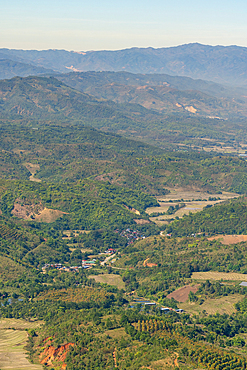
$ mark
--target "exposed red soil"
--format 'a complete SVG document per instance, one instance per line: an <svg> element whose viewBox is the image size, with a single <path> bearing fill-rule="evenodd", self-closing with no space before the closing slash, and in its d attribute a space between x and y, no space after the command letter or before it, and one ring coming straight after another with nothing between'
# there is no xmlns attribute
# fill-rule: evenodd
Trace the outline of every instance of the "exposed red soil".
<svg viewBox="0 0 247 370"><path fill-rule="evenodd" d="M146 262L150 259L148 258L143 262L143 266L146 267L155 267L158 265L155 263L150 263Z"/></svg>
<svg viewBox="0 0 247 370"><path fill-rule="evenodd" d="M190 286L189 285L180 288L166 296L170 299L173 298L179 302L186 302L186 301L188 298L190 292L196 293L197 292L200 285Z"/></svg>
<svg viewBox="0 0 247 370"><path fill-rule="evenodd" d="M115 365L116 368L117 366L116 353L116 348L115 348L113 353L113 357Z"/></svg>
<svg viewBox="0 0 247 370"><path fill-rule="evenodd" d="M39 362L43 365L44 364L50 365L48 366L53 366L53 361L57 361L62 362L62 369L66 369L66 364L65 362L67 354L71 346L74 346L74 343L67 343L67 344L60 346L57 349L53 346L49 345L39 356L41 361ZM51 343L50 341L45 344L49 344Z"/></svg>

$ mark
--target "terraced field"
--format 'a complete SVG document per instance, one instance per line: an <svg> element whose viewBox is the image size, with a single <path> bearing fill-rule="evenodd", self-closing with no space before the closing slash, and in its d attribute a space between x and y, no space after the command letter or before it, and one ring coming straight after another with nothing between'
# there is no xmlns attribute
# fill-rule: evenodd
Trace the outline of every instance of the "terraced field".
<svg viewBox="0 0 247 370"><path fill-rule="evenodd" d="M25 346L27 341L28 335L24 329L34 328L41 324L40 322L27 322L23 320L9 319L5 319L0 321L0 366L1 370L7 369L10 370L43 370L41 365L32 364L28 361L27 356L25 352Z"/></svg>

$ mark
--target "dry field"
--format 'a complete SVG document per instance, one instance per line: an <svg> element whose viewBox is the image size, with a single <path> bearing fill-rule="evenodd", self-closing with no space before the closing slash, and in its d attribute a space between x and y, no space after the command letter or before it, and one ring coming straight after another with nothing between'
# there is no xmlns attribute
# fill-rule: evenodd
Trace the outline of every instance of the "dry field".
<svg viewBox="0 0 247 370"><path fill-rule="evenodd" d="M91 231L89 230L64 230L63 233L68 238L72 237L72 234L76 237L80 235L81 234L88 233Z"/></svg>
<svg viewBox="0 0 247 370"><path fill-rule="evenodd" d="M56 210L44 208L38 215L35 215L35 221L50 223L55 221L59 218L63 216L63 214L68 214L59 210Z"/></svg>
<svg viewBox="0 0 247 370"><path fill-rule="evenodd" d="M201 190L188 190L181 188L176 189L170 188L169 187L170 193L163 197L163 198L159 197L160 202L161 201L167 202L170 200L175 200L182 199L186 200L201 199L207 199L210 197L219 197L222 199L220 200L225 200L230 199L235 197L239 197L239 194L235 193L226 192L222 192L222 194L209 194Z"/></svg>
<svg viewBox="0 0 247 370"><path fill-rule="evenodd" d="M199 280L214 280L221 281L219 280L228 281L247 281L247 274L233 273L229 273L217 272L210 271L206 272L193 272L192 275L192 279Z"/></svg>
<svg viewBox="0 0 247 370"><path fill-rule="evenodd" d="M180 209L172 215L161 215L157 217L150 217L150 220L160 225L165 224L171 219L177 217L181 218L184 214L195 213L203 210L204 207L208 205L214 205L221 202L232 198L239 197L237 193L222 192L222 194L209 194L205 192L193 190L189 191L184 189L169 189L170 193L163 198L160 197L157 199L161 207L151 207L146 209L146 213L150 214L154 212L159 212L161 213L166 212L171 205L174 206L178 203L174 201L183 199L183 203L185 203L185 207ZM220 197L220 200L212 201L208 200L209 197L214 198ZM194 199L205 199L207 200L197 201ZM169 202L170 199L174 202Z"/></svg>
<svg viewBox="0 0 247 370"><path fill-rule="evenodd" d="M38 327L44 323L41 321L33 320L28 321L21 319L14 319L4 318L0 320L0 330L5 329L12 329L21 330L30 329L34 329Z"/></svg>
<svg viewBox="0 0 247 370"><path fill-rule="evenodd" d="M122 279L119 275L111 274L104 274L100 275L91 275L87 277L93 279L97 282L100 283L106 283L106 284L115 286L120 289L124 289L125 287L125 285Z"/></svg>
<svg viewBox="0 0 247 370"><path fill-rule="evenodd" d="M235 294L233 295L220 297L215 299L207 299L204 303L200 305L197 303L189 302L181 303L178 307L183 309L187 312L191 314L196 314L200 313L204 310L209 314L217 314L215 313L224 314L231 314L237 311L233 305L243 299L242 295Z"/></svg>
<svg viewBox="0 0 247 370"><path fill-rule="evenodd" d="M208 240L218 240L218 238L220 242L225 245L235 244L247 241L247 235L218 235L208 238Z"/></svg>
<svg viewBox="0 0 247 370"><path fill-rule="evenodd" d="M188 285L180 288L166 296L170 299L173 298L179 302L186 302L188 298L190 292L196 293L198 291L199 285L191 286Z"/></svg>
<svg viewBox="0 0 247 370"><path fill-rule="evenodd" d="M34 328L40 325L42 323L37 321L29 322L24 321L26 320L8 319L4 319L0 321L0 366L1 370L42 370L42 366L40 365L31 364L27 359L27 355L25 353L24 346L26 345L27 337L27 332L22 329ZM10 327L18 329L20 330L9 329Z"/></svg>

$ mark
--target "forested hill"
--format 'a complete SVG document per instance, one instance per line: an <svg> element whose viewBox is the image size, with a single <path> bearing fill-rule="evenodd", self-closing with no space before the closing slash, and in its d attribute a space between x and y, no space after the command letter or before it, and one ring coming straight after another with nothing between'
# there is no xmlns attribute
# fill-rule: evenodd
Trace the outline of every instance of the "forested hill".
<svg viewBox="0 0 247 370"><path fill-rule="evenodd" d="M4 80L0 81L1 98L0 115L5 118L6 116L17 119L23 117L28 117L32 119L47 120L58 119L60 120L73 119L81 122L86 121L90 122L99 121L110 120L116 123L119 121L130 122L132 111L141 116L144 111L147 116L148 111L140 106L126 105L120 106L112 102L101 99L82 93L70 88L54 78L36 77L29 77L23 78L17 77L10 80ZM153 117L156 115L152 113Z"/></svg>
<svg viewBox="0 0 247 370"><path fill-rule="evenodd" d="M246 217L247 211L247 201L246 197L238 198L240 199L228 201L222 204L216 205L213 207L206 208L202 211L194 214L185 215L182 219L174 221L172 224L167 227L167 232L172 234L172 236L189 236L199 234L215 235L220 234L226 234L230 235L234 234L241 235L241 234L246 235L247 233Z"/></svg>
<svg viewBox="0 0 247 370"><path fill-rule="evenodd" d="M143 143L123 138L117 135L102 132L88 127L76 126L52 126L28 127L17 125L5 125L0 126L1 141L0 146L1 150L0 155L1 160L0 171L1 178L10 179L28 179L33 172L35 178L47 182L75 182L81 179L92 179L122 186L154 195L163 195L167 193L166 189L176 187L204 189L210 192L228 191L247 193L246 161L242 158L223 156L215 156L211 154L192 152L168 152Z"/></svg>
<svg viewBox="0 0 247 370"><path fill-rule="evenodd" d="M29 77L23 78L17 77L10 80L0 80L1 99L0 110L0 121L7 123L21 120L24 124L28 122L36 127L45 123L68 124L86 124L101 129L119 133L119 134L147 142L167 149L193 146L199 148L210 145L228 147L233 145L240 148L242 141L247 138L245 120L229 120L203 117L198 112L196 102L201 106L204 113L209 109L208 113L215 109L227 115L227 102L222 102L222 106L213 106L218 98L211 98L207 95L201 93L178 91L174 94L174 89L168 88L167 94L163 95L153 89L139 89L140 86L134 87L133 96L128 98L128 89L131 87L126 85L122 91L119 85L114 86L108 85L99 90L94 79L89 78L92 84L91 92L103 96L105 91L107 99L112 98L120 102L115 102L80 92L64 84L53 77ZM240 102L229 103L229 108L233 104L233 111L237 111L238 116L244 115L246 109L244 100ZM84 76L79 75L76 89L83 86ZM71 81L71 86L75 83L74 76L68 76ZM167 107L162 114L162 108L167 101ZM179 104L184 99L185 104ZM152 108L157 105L157 110Z"/></svg>
<svg viewBox="0 0 247 370"><path fill-rule="evenodd" d="M151 48L133 48L129 49L112 51L107 50L97 51L79 52L60 50L45 50L41 51L33 50L22 50L0 49L0 57L6 59L30 64L41 67L52 69L63 73L69 70L82 71L126 71L134 73L165 73L171 75L179 75L208 80L216 82L243 86L247 84L247 48L236 46L213 46L194 43L175 47L161 48L157 49Z"/></svg>

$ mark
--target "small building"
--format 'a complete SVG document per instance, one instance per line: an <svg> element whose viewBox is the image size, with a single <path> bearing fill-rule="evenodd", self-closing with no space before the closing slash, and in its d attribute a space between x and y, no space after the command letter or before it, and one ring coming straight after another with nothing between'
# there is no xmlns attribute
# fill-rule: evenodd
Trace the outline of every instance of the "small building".
<svg viewBox="0 0 247 370"><path fill-rule="evenodd" d="M166 314L171 312L171 309L167 307L161 307L160 311L161 309L161 313L162 313Z"/></svg>
<svg viewBox="0 0 247 370"><path fill-rule="evenodd" d="M238 285L242 286L247 287L247 282L242 282Z"/></svg>

